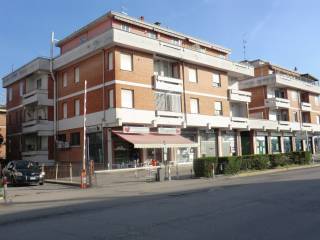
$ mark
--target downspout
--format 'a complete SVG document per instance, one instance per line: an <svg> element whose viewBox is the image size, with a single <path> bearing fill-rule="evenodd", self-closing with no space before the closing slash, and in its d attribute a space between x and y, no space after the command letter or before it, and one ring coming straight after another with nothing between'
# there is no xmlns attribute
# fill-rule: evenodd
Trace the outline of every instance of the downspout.
<svg viewBox="0 0 320 240"><path fill-rule="evenodd" d="M183 93L184 109L185 125L187 128L187 113L186 104L185 85L185 74L184 76L185 66L183 61L182 63L182 72L183 88Z"/></svg>
<svg viewBox="0 0 320 240"><path fill-rule="evenodd" d="M102 49L102 69L103 87L103 94L102 98L103 108L103 117L101 125L101 129L102 153L102 157L104 165L106 165L105 162L105 147L104 140L105 142L104 133L104 124L106 117L105 100L105 67L105 51L106 50Z"/></svg>

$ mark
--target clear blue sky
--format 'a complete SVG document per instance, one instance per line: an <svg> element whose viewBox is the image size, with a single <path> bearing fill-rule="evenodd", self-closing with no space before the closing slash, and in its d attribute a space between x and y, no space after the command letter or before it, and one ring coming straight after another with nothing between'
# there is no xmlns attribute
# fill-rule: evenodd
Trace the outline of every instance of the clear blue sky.
<svg viewBox="0 0 320 240"><path fill-rule="evenodd" d="M247 42L247 59L261 58L292 69L296 66L300 72L308 72L320 78L320 13L320 2L316 0L261 0L257 1L249 0L161 0L157 1L151 0L40 0L1 0L0 7L0 78L8 73L35 57L40 56L48 56L49 48L50 32L54 30L58 39L62 38L92 20L102 15L109 10L121 11L123 6L130 16L145 16L145 20L151 22L160 21L162 25L232 49L231 60L243 60L242 42L244 37Z"/></svg>

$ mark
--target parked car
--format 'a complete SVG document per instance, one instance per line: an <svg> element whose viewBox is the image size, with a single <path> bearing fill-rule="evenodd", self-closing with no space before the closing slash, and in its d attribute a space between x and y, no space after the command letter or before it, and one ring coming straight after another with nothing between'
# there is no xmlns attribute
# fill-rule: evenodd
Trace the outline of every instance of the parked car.
<svg viewBox="0 0 320 240"><path fill-rule="evenodd" d="M16 161L12 161L7 164L7 165L3 170L3 174L11 184L17 185L18 184L33 184L31 183L43 185L44 183L44 173L42 172L40 167L38 163L32 161L22 160L18 160Z"/></svg>

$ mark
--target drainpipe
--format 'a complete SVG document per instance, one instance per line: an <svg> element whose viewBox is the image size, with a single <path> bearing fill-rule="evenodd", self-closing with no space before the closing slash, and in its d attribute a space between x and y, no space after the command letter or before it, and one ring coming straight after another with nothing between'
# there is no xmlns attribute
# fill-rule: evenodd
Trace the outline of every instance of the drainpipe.
<svg viewBox="0 0 320 240"><path fill-rule="evenodd" d="M103 64L102 69L103 87L103 94L102 98L103 108L103 117L101 125L101 134L102 140L101 138L102 144L102 156L103 162L105 165L105 145L104 138L105 140L104 133L104 125L103 127L106 117L105 100L105 67L105 51L106 50L102 49L102 62Z"/></svg>
<svg viewBox="0 0 320 240"><path fill-rule="evenodd" d="M184 73L185 69L185 65L183 61L182 64L182 72L183 88L183 92L184 108L185 124L187 128L187 115L186 102L185 87L185 77Z"/></svg>

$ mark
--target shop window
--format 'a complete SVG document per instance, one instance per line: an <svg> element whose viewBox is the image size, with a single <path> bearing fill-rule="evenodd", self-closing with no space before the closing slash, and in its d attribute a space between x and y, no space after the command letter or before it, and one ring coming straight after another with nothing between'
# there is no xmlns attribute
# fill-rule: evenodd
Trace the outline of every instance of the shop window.
<svg viewBox="0 0 320 240"><path fill-rule="evenodd" d="M216 135L214 131L201 131L200 134L200 155L203 156L207 157L212 156L216 156Z"/></svg>
<svg viewBox="0 0 320 240"><path fill-rule="evenodd" d="M70 145L73 146L80 146L80 132L74 132L76 133L71 133L70 141Z"/></svg>
<svg viewBox="0 0 320 240"><path fill-rule="evenodd" d="M271 137L271 149L272 153L279 153L281 151L280 146L280 137L276 136L277 137Z"/></svg>

